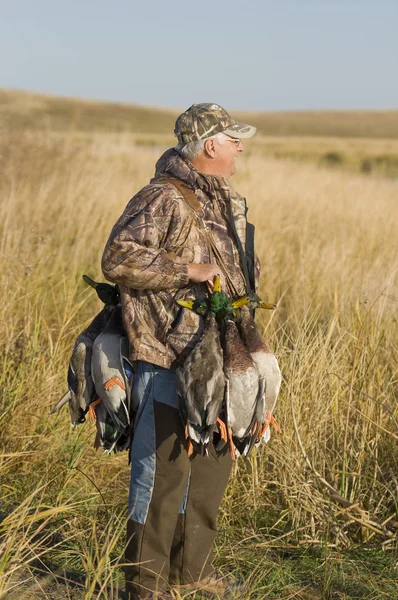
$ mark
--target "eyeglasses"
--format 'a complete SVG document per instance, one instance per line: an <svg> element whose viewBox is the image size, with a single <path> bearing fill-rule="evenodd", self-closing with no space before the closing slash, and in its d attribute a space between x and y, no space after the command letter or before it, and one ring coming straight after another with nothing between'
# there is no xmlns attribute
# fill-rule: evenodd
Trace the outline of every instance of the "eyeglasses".
<svg viewBox="0 0 398 600"><path fill-rule="evenodd" d="M225 138L225 142L226 141L232 142L238 148L241 143L241 139L239 138Z"/></svg>

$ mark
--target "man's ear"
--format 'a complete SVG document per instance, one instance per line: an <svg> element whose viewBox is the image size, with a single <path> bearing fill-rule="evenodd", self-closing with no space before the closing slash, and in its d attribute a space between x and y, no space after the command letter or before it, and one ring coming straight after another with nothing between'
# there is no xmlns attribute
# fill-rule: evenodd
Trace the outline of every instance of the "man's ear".
<svg viewBox="0 0 398 600"><path fill-rule="evenodd" d="M215 140L210 138L205 141L204 146L204 151L206 156L210 158L215 158L216 152L216 144Z"/></svg>

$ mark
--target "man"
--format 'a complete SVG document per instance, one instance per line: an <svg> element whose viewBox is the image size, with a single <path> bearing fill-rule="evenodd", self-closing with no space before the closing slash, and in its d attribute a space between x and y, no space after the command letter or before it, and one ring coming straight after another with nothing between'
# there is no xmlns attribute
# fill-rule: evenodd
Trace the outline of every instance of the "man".
<svg viewBox="0 0 398 600"><path fill-rule="evenodd" d="M243 150L242 139L251 137L256 131L254 127L233 121L227 111L215 104L195 104L177 118L175 129L178 146L166 151L157 162L155 176L150 183L134 196L113 229L103 254L102 269L107 279L120 285L124 323L131 346L131 358L136 364L132 394L132 405L136 412L131 454L131 474L129 504L126 586L129 599L170 598L166 595L168 586L179 586L183 589L200 589L220 595L231 586L231 581L216 574L211 565L211 553L216 530L216 517L231 469L231 458L227 449L214 456L188 455L175 378L175 368L182 364L200 337L204 319L191 311L178 306L175 301L180 298L204 297L217 274L221 276L222 287L232 295L242 295L255 286L258 274L252 246L251 226L246 221L246 202L230 185L228 180L237 170L236 160Z"/></svg>

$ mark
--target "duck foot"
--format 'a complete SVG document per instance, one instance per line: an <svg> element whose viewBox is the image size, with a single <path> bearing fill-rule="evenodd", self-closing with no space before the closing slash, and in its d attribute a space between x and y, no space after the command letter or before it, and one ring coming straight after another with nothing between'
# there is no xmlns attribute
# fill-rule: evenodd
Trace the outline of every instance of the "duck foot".
<svg viewBox="0 0 398 600"><path fill-rule="evenodd" d="M280 426L277 422L274 416L271 416L271 421L270 421L276 433L282 433L281 427Z"/></svg>
<svg viewBox="0 0 398 600"><path fill-rule="evenodd" d="M103 401L99 398L97 398L97 399L89 404L88 412L88 416L91 423L95 423L96 421L96 419L95 406L101 403Z"/></svg>
<svg viewBox="0 0 398 600"><path fill-rule="evenodd" d="M281 433L281 429L274 416L269 413L268 412L267 418L265 422L261 427L258 433L257 438L258 441L262 438L269 426L272 425L272 426L276 433Z"/></svg>
<svg viewBox="0 0 398 600"><path fill-rule="evenodd" d="M229 438L229 445L231 457L234 462L236 459L236 449L233 441L232 434L232 428L230 427L228 428Z"/></svg>
<svg viewBox="0 0 398 600"><path fill-rule="evenodd" d="M194 451L194 447L189 437L188 424L186 424L185 429L185 438L187 442L187 451L188 457L191 457Z"/></svg>
<svg viewBox="0 0 398 600"><path fill-rule="evenodd" d="M188 457L191 457L194 451L194 447L191 441L192 440L188 440L187 445L187 453Z"/></svg>
<svg viewBox="0 0 398 600"><path fill-rule="evenodd" d="M220 435L222 440L226 443L228 442L228 437L226 424L219 418L217 418L217 421Z"/></svg>

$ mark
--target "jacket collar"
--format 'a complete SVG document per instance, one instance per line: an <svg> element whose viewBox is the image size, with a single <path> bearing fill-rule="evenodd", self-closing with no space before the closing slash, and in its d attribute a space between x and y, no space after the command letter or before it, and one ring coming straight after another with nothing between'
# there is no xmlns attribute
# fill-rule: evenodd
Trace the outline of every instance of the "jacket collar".
<svg viewBox="0 0 398 600"><path fill-rule="evenodd" d="M160 157L156 164L155 179L161 176L168 176L178 178L194 190L199 189L209 196L213 197L220 195L225 199L229 198L231 190L228 180L220 176L208 175L201 173L193 166L191 162L181 156L176 148L170 148Z"/></svg>

